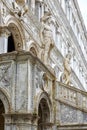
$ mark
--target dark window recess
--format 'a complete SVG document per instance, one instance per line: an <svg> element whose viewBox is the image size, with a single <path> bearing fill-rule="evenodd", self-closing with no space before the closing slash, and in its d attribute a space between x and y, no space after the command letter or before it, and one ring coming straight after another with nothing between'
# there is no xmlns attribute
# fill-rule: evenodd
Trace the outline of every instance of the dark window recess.
<svg viewBox="0 0 87 130"><path fill-rule="evenodd" d="M15 51L15 47L13 38L12 33L8 38L8 52L10 52Z"/></svg>
<svg viewBox="0 0 87 130"><path fill-rule="evenodd" d="M1 114L5 113L4 105L3 104L1 100L0 101L0 130L4 130L4 121L5 123L4 116Z"/></svg>

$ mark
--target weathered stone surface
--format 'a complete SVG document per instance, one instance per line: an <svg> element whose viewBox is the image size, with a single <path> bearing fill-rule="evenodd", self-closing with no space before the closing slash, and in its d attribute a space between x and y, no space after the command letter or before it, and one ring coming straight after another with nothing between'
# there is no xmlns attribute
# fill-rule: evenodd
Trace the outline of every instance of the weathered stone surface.
<svg viewBox="0 0 87 130"><path fill-rule="evenodd" d="M66 124L71 123L77 123L78 122L77 115L77 110L72 108L72 107L62 104L61 105L60 109L61 117L61 123L65 123L63 124L68 123Z"/></svg>
<svg viewBox="0 0 87 130"><path fill-rule="evenodd" d="M76 0L14 0L0 0L0 111L4 106L4 110L0 114L0 129L3 128L2 130L78 130L87 129L87 93L84 91L87 90L87 41L86 30L83 21L82 17L79 12L79 8ZM67 56L66 61L64 65L64 58L67 54L71 54L72 56L70 64ZM2 122L2 114L5 120ZM61 79L61 77L64 71L64 75ZM2 127L1 124L5 125Z"/></svg>

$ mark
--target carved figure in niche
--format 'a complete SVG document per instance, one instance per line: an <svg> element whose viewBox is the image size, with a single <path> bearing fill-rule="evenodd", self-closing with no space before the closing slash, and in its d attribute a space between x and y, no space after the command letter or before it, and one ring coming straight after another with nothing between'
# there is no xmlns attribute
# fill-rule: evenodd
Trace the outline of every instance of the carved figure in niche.
<svg viewBox="0 0 87 130"><path fill-rule="evenodd" d="M47 74L43 71L41 71L37 70L36 75L36 87L41 89L42 91L46 91L47 87L47 82L48 78L47 80Z"/></svg>
<svg viewBox="0 0 87 130"><path fill-rule="evenodd" d="M15 14L16 14L20 17L24 16L28 11L28 7L24 0L21 1L21 0L20 1L16 0L14 1L16 2L12 2L12 3L14 10Z"/></svg>
<svg viewBox="0 0 87 130"><path fill-rule="evenodd" d="M42 71L40 74L40 75L39 79L40 77L39 81L39 85L40 89L42 89L44 92L44 83L45 85L44 80L44 76L45 72Z"/></svg>
<svg viewBox="0 0 87 130"><path fill-rule="evenodd" d="M71 71L70 62L71 58L71 54L67 54L64 60L64 71L62 79L64 83L69 85L70 83Z"/></svg>
<svg viewBox="0 0 87 130"><path fill-rule="evenodd" d="M43 60L44 58L44 63L47 64L48 62L48 58L50 55L50 53L53 47L54 47L54 43L53 39L52 32L50 25L52 19L50 18L52 18L50 12L49 12L45 13L45 14L41 19L41 20L43 23L43 27L41 28L40 37L43 44L42 45L42 46L44 50L44 55Z"/></svg>

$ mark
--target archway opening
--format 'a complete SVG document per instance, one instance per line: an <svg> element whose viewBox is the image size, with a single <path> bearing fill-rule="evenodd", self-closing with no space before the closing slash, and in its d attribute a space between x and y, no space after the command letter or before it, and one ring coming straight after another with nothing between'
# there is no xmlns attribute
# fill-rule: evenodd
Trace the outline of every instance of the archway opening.
<svg viewBox="0 0 87 130"><path fill-rule="evenodd" d="M11 24L10 22L8 26L10 33L11 31L11 34L8 39L8 52L11 52L16 50L17 51L24 49L23 48L23 40L24 34L22 28L21 29L20 24L19 26L17 22L16 24L16 22L14 19L15 23L15 25L13 21ZM10 21L10 20L9 19L9 21Z"/></svg>
<svg viewBox="0 0 87 130"><path fill-rule="evenodd" d="M4 118L2 114L5 113L4 105L3 104L1 100L0 101L0 130L4 130Z"/></svg>
<svg viewBox="0 0 87 130"><path fill-rule="evenodd" d="M47 126L50 121L50 112L46 99L42 98L44 99L41 99L38 110L39 119L38 122L38 130L47 130Z"/></svg>
<svg viewBox="0 0 87 130"><path fill-rule="evenodd" d="M15 47L14 40L12 34L8 37L8 52L10 52L15 51Z"/></svg>

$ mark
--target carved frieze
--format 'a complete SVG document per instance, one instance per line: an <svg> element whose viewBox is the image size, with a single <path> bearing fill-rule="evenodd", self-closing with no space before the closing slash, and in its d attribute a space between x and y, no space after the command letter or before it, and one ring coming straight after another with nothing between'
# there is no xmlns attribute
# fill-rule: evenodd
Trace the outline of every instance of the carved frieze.
<svg viewBox="0 0 87 130"><path fill-rule="evenodd" d="M44 91L47 91L48 89L48 78L47 73L42 70L39 68L37 68L36 71L36 76L35 81L36 81L35 85L37 89Z"/></svg>

